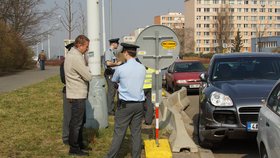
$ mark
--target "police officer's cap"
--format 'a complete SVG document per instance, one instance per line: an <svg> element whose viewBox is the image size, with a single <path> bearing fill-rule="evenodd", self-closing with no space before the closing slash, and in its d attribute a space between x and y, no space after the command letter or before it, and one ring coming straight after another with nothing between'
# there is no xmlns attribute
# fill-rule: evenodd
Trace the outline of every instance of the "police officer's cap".
<svg viewBox="0 0 280 158"><path fill-rule="evenodd" d="M121 43L122 48L123 46L123 51L127 50L130 51L136 51L137 49L138 47L139 49L139 46L131 44L125 43Z"/></svg>
<svg viewBox="0 0 280 158"><path fill-rule="evenodd" d="M111 43L115 43L119 44L119 38L113 38L115 39L110 39L109 42Z"/></svg>
<svg viewBox="0 0 280 158"><path fill-rule="evenodd" d="M65 47L69 52L70 50L74 45L74 42L73 42L65 46Z"/></svg>

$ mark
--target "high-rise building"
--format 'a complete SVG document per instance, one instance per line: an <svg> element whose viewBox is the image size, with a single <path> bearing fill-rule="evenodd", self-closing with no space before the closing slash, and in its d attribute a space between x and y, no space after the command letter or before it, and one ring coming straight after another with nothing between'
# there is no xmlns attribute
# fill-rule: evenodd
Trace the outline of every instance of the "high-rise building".
<svg viewBox="0 0 280 158"><path fill-rule="evenodd" d="M238 28L241 33L243 45L242 52L251 52L251 38L256 38L261 39L261 37L274 36L280 36L280 0L185 0L185 15L186 19L185 30L186 30L185 34L192 34L193 39L188 39L194 41L194 47L193 51L196 52L214 53L217 52L217 46L222 45L225 50L224 52L230 52ZM220 26L228 22L225 21L221 23L218 22L219 17L223 17L227 14L217 14L222 12L227 13L229 21L228 28L220 29ZM222 38L218 35L225 33L227 29L230 30L228 34ZM261 40L259 40L255 47L261 46ZM226 42L224 38L228 39Z"/></svg>
<svg viewBox="0 0 280 158"><path fill-rule="evenodd" d="M178 12L169 12L168 14L164 15L155 16L154 19L154 24L167 26L171 28L171 29L176 28L176 29L180 29L184 28L185 19L183 14Z"/></svg>

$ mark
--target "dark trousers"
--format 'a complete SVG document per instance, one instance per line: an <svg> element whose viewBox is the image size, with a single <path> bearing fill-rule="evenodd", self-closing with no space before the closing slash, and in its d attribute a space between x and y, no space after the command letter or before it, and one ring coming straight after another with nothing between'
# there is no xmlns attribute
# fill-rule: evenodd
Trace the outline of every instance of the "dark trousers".
<svg viewBox="0 0 280 158"><path fill-rule="evenodd" d="M70 100L69 100L72 105L71 110L71 118L69 126L69 140L70 150L74 151L75 150L80 150L80 148L83 144L83 136L82 138L83 130L83 126L85 122L85 99L72 99Z"/></svg>
<svg viewBox="0 0 280 158"><path fill-rule="evenodd" d="M146 99L144 103L144 113L145 123L149 125L152 124L153 119L154 115L154 106L152 102L151 101L151 89L144 89L144 94L145 92Z"/></svg>
<svg viewBox="0 0 280 158"><path fill-rule="evenodd" d="M132 137L132 158L140 158L141 154L141 126L143 114L143 103L128 103L125 108L118 105L118 106L117 110L115 114L115 119L114 132L113 139L111 145L111 147L108 153L107 158L116 158L124 138L128 127L129 125Z"/></svg>
<svg viewBox="0 0 280 158"><path fill-rule="evenodd" d="M40 68L41 70L45 70L45 60L40 60Z"/></svg>
<svg viewBox="0 0 280 158"><path fill-rule="evenodd" d="M114 86L114 83L111 81L112 75L107 75L106 73L105 77L107 84L108 89L107 90L107 105L108 111L109 113L114 111L115 103L114 105L114 100L116 92L116 90Z"/></svg>
<svg viewBox="0 0 280 158"><path fill-rule="evenodd" d="M69 142L69 125L71 117L71 105L67 99L66 97L66 93L63 93L63 125L62 138L63 142Z"/></svg>

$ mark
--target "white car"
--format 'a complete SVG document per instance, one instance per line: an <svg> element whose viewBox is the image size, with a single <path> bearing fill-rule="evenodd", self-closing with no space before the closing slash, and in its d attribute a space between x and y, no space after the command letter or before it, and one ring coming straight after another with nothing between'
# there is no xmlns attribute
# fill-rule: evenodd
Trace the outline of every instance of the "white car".
<svg viewBox="0 0 280 158"><path fill-rule="evenodd" d="M258 128L257 141L259 149L259 153L261 158L279 158L280 156L280 79L275 85L270 94L264 106L260 109L258 121Z"/></svg>

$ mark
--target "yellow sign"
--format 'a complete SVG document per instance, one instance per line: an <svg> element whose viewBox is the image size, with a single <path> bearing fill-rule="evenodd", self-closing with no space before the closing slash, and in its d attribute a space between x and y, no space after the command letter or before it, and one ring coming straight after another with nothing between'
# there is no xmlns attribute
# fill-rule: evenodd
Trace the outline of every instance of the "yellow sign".
<svg viewBox="0 0 280 158"><path fill-rule="evenodd" d="M161 44L161 45L163 48L164 49L175 49L177 45L178 44L174 41L169 40L167 41L163 41Z"/></svg>

